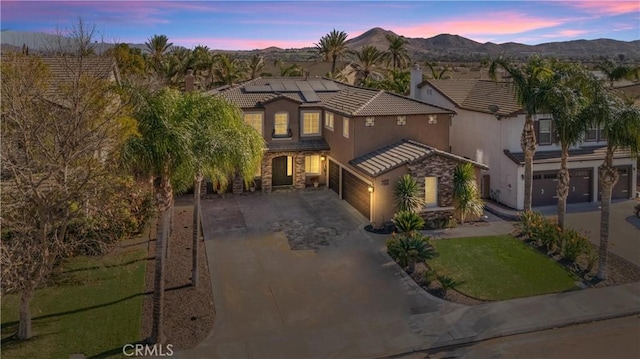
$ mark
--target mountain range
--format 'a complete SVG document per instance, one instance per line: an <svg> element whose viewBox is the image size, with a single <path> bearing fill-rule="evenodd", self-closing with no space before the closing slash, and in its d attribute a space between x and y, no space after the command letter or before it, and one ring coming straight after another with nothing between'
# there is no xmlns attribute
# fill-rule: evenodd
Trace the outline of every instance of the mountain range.
<svg viewBox="0 0 640 359"><path fill-rule="evenodd" d="M512 42L498 44L490 42L480 43L458 35L441 34L430 38L407 38L407 49L412 59L420 61L426 60L445 61L477 61L483 58L493 58L499 55L505 55L518 58L524 58L531 54L536 53L545 56L551 56L576 60L596 60L604 57L636 61L640 61L640 40L627 42L610 39L578 40L545 43L537 45L529 45ZM43 33L5 30L0 35L0 42L3 50L21 48L24 43L33 51L44 51L47 45L57 36ZM275 47L268 48L245 51L223 51L234 53L244 57L256 53L264 54L268 58L280 58L291 61L311 60L315 52L313 47L297 49L282 49ZM397 35L390 31L377 27L347 41L347 46L352 50L356 50L366 45L371 45L386 51L387 45L386 35ZM144 44L130 44L130 46L145 49ZM111 44L105 44L107 48Z"/></svg>

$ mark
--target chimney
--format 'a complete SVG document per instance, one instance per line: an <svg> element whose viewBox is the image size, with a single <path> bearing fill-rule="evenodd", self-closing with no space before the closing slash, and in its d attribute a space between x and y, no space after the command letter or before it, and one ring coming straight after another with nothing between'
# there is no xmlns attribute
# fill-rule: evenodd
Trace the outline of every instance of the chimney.
<svg viewBox="0 0 640 359"><path fill-rule="evenodd" d="M194 90L195 77L193 74L193 70L188 68L185 77L185 92L190 92Z"/></svg>
<svg viewBox="0 0 640 359"><path fill-rule="evenodd" d="M412 67L410 71L410 92L409 96L412 98L417 99L418 86L422 81L423 72L419 65L416 61Z"/></svg>

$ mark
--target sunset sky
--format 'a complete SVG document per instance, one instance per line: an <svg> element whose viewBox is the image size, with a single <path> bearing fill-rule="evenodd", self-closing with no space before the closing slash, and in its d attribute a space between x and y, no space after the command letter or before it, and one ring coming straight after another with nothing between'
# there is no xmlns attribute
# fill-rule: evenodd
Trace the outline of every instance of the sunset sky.
<svg viewBox="0 0 640 359"><path fill-rule="evenodd" d="M339 2L331 1L60 1L3 1L0 9L2 30L28 31L56 33L57 29L68 29L80 18L92 25L109 42L143 43L153 34L165 34L174 44L191 48L197 45L206 45L213 49L227 49L244 50L275 46L283 48L313 47L320 37L333 29L344 30L351 39L374 27L380 27L408 37L431 37L442 33L457 34L479 42L516 42L534 45L540 43L581 39L607 38L628 41L640 39L640 1L606 1L364 1Z"/></svg>

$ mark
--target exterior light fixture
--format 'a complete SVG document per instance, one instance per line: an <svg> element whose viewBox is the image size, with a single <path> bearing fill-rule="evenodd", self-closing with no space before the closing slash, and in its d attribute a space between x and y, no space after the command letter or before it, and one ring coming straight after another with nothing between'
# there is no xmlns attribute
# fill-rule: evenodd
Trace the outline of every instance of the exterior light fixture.
<svg viewBox="0 0 640 359"><path fill-rule="evenodd" d="M320 158L321 161L325 161L326 159L327 158L323 155L321 155Z"/></svg>
<svg viewBox="0 0 640 359"><path fill-rule="evenodd" d="M373 193L374 191L374 187L370 185L369 185L367 189L369 193Z"/></svg>

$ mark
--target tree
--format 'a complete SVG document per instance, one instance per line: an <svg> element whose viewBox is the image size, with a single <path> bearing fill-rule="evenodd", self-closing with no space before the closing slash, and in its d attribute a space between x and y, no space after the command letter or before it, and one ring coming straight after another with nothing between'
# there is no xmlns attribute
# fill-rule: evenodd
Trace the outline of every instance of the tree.
<svg viewBox="0 0 640 359"><path fill-rule="evenodd" d="M243 76L244 70L243 65L238 59L227 54L217 54L215 57L215 63L213 69L213 74L218 83L224 85L231 85L238 82Z"/></svg>
<svg viewBox="0 0 640 359"><path fill-rule="evenodd" d="M415 269L415 264L419 262L423 262L434 257L436 252L432 245L429 242L429 238L416 232L402 233L397 238L393 238L387 242L387 248L390 255L397 260L400 266L407 269L407 272L412 273Z"/></svg>
<svg viewBox="0 0 640 359"><path fill-rule="evenodd" d="M607 141L607 147L604 162L598 169L602 195L601 202L601 216L600 233L598 278L605 281L608 277L608 253L611 200L612 189L618 180L619 176L617 169L613 166L613 159L615 152L619 149L625 149L637 156L640 151L640 111L630 103L625 102L614 93L606 90L596 81L590 81L591 102L577 115L584 121L593 121L599 125Z"/></svg>
<svg viewBox="0 0 640 359"><path fill-rule="evenodd" d="M430 78L435 79L450 79L451 77L450 72L451 74L452 70L451 67L447 66L443 66L438 72L438 64L435 62L431 62L427 61L425 64L428 66L431 71L431 73Z"/></svg>
<svg viewBox="0 0 640 359"><path fill-rule="evenodd" d="M192 252L192 286L198 286L198 241L200 237L201 220L200 213L200 190L203 179L206 175L216 182L224 181L238 173L244 179L245 185L249 185L260 166L264 148L264 141L261 135L244 122L240 110L219 97L213 97L199 93L188 93L177 103L177 115L186 120L190 138L189 143L193 159L194 193L193 237Z"/></svg>
<svg viewBox="0 0 640 359"><path fill-rule="evenodd" d="M464 224L465 218L468 214L479 216L483 214L483 203L479 196L479 193L475 176L475 169L469 162L455 166L453 178L453 196L456 209L460 216L461 223Z"/></svg>
<svg viewBox="0 0 640 359"><path fill-rule="evenodd" d="M408 51L406 47L408 40L402 36L398 36L394 34L388 34L384 36L388 42L388 48L386 56L392 63L392 69L395 70L398 68L405 68L409 64L411 60L409 56Z"/></svg>
<svg viewBox="0 0 640 359"><path fill-rule="evenodd" d="M134 116L138 123L138 135L132 138L126 143L122 153L122 162L136 172L152 181L156 200L157 218L156 247L153 304L153 321L151 341L155 343L163 343L165 339L163 328L163 308L165 277L165 260L171 212L174 190L180 191L186 189L193 180L193 158L186 123L177 109L182 94L175 90L164 89L157 92L145 90L133 91L136 106Z"/></svg>
<svg viewBox="0 0 640 359"><path fill-rule="evenodd" d="M117 63L120 74L124 76L133 75L140 75L144 74L146 65L144 57L141 50L138 48L131 48L127 43L120 43L106 51L106 55L114 57Z"/></svg>
<svg viewBox="0 0 640 359"><path fill-rule="evenodd" d="M499 67L511 76L511 84L512 88L515 93L517 102L523 109L525 113L525 122L521 136L521 147L524 153L525 160L524 187L524 211L531 211L533 175L533 158L537 145L533 117L538 111L541 105L541 100L538 90L542 82L552 74L545 60L536 55L532 55L522 67L519 67L508 60L504 58L498 58L491 63L489 70L490 77L495 80L497 77L497 71Z"/></svg>
<svg viewBox="0 0 640 359"><path fill-rule="evenodd" d="M625 79L638 78L640 73L640 66L633 67L621 64L616 63L610 59L606 59L595 66L596 69L601 71L609 82L610 87L614 87L614 82L620 80Z"/></svg>
<svg viewBox="0 0 640 359"><path fill-rule="evenodd" d="M265 65L263 56L259 54L254 54L248 61L247 66L248 71L249 69L249 77L250 79L254 79L260 75Z"/></svg>
<svg viewBox="0 0 640 359"><path fill-rule="evenodd" d="M424 201L420 193L420 189L417 182L412 175L406 174L398 181L394 190L394 195L395 203L399 212L404 211L416 212L421 209Z"/></svg>
<svg viewBox="0 0 640 359"><path fill-rule="evenodd" d="M298 77L303 75L303 68L302 68L297 64L291 64L287 65L282 61L280 59L276 59L275 61L274 59L274 66L277 66L281 77Z"/></svg>
<svg viewBox="0 0 640 359"><path fill-rule="evenodd" d="M153 35L145 44L146 48L149 53L151 66L154 71L159 72L161 71L162 65L166 55L174 43L170 43L168 37L165 35Z"/></svg>
<svg viewBox="0 0 640 359"><path fill-rule="evenodd" d="M582 66L563 63L553 60L551 66L553 73L543 84L539 91L545 110L552 114L552 122L554 136L552 140L561 146L561 165L558 174L557 192L558 196L558 227L565 229L566 204L570 185L570 176L567 164L569 153L569 148L580 143L589 126L588 121L576 115L586 104L587 99L584 93L584 85L588 75Z"/></svg>
<svg viewBox="0 0 640 359"><path fill-rule="evenodd" d="M64 71L64 79L55 78L56 90L51 92L53 77L44 61L34 56L3 54L1 102L2 122L1 172L3 193L1 255L3 292L14 291L21 293L20 319L17 337L25 340L32 336L30 303L36 288L44 283L60 259L73 255L83 239L69 234L72 223L91 211L94 194L108 191L112 184L108 175L114 171L113 158L120 148L124 138L130 130L126 109L120 98L116 84L110 81L111 62L87 56L87 48L78 48L78 52L60 51L66 55L46 60ZM91 30L81 23L77 29L85 36L91 36Z"/></svg>
<svg viewBox="0 0 640 359"><path fill-rule="evenodd" d="M325 61L332 61L331 74L333 76L335 75L336 61L347 52L348 48L346 44L347 34L343 31L338 31L334 29L333 30L321 38L319 43L314 44L320 55Z"/></svg>
<svg viewBox="0 0 640 359"><path fill-rule="evenodd" d="M385 54L372 45L365 45L358 51L353 52L354 61L352 65L356 74L356 82L361 84L366 83L368 79L379 80L382 76L378 70L384 59Z"/></svg>

